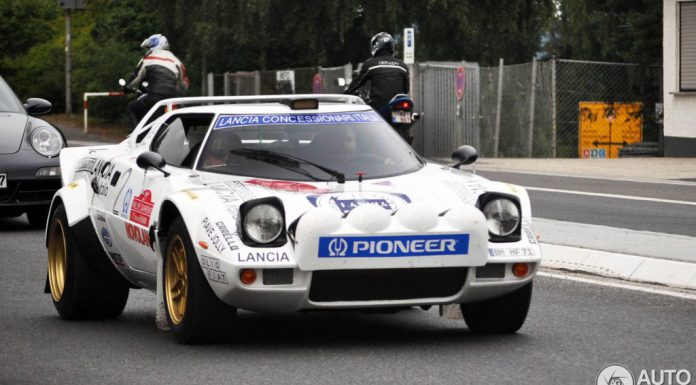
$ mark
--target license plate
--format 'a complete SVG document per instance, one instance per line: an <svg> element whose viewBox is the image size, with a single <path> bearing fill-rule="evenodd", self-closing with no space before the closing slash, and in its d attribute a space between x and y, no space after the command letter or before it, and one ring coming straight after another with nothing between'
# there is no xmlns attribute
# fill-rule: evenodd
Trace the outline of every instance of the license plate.
<svg viewBox="0 0 696 385"><path fill-rule="evenodd" d="M0 189L8 188L7 187L7 178L6 174L0 174Z"/></svg>
<svg viewBox="0 0 696 385"><path fill-rule="evenodd" d="M397 123L410 123L412 122L411 117L411 113L406 111L392 111L392 122Z"/></svg>

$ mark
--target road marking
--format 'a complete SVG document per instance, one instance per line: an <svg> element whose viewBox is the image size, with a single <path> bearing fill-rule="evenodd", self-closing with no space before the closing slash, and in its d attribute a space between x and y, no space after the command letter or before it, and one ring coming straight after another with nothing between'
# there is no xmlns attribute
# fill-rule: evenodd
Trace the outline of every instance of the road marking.
<svg viewBox="0 0 696 385"><path fill-rule="evenodd" d="M696 206L696 202L672 200L637 196L633 196L610 194L587 192L572 190L565 190L534 187L522 186L526 189L532 191L536 191L568 194L581 195L619 199L646 201L661 203L678 204Z"/></svg>
<svg viewBox="0 0 696 385"><path fill-rule="evenodd" d="M664 295L683 299L696 300L696 295L692 294L654 288L613 282L603 281L603 280L572 276L558 273L555 273L540 271L536 275L545 277L578 282L616 288L631 290L653 294Z"/></svg>
<svg viewBox="0 0 696 385"><path fill-rule="evenodd" d="M678 180L642 179L638 179L616 176L585 176L557 173L552 172L511 170L492 169L478 168L477 171L485 172L536 175L547 176L571 178L616 181L653 184L661 184L687 186L696 186L696 182Z"/></svg>

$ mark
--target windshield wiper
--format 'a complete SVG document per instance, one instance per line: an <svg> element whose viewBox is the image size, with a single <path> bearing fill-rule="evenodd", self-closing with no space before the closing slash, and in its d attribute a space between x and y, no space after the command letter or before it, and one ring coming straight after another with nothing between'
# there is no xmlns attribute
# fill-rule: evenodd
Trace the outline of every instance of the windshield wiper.
<svg viewBox="0 0 696 385"><path fill-rule="evenodd" d="M340 172L301 158L289 155L278 153L273 151L257 149L240 148L230 150L230 153L243 156L249 159L254 159L277 165L284 168L295 170L315 180L323 181L323 180L313 176L305 171L306 172L301 172L301 165L310 165L317 168L334 177L335 177L338 183L345 183L345 175Z"/></svg>

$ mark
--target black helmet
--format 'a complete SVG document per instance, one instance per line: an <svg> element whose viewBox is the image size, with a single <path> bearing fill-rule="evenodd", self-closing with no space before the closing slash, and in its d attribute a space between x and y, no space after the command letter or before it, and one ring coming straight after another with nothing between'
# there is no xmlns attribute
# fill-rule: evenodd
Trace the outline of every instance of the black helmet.
<svg viewBox="0 0 696 385"><path fill-rule="evenodd" d="M371 49L371 53L373 57L382 52L385 52L391 55L394 53L395 47L394 41L392 37L389 33L384 32L380 32L373 36L370 43Z"/></svg>

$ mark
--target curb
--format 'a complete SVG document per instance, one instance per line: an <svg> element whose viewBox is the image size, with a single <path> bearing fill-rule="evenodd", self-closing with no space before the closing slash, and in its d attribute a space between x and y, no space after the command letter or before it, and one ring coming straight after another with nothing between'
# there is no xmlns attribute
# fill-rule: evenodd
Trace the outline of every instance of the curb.
<svg viewBox="0 0 696 385"><path fill-rule="evenodd" d="M582 272L608 277L643 283L659 284L679 288L696 290L696 264L685 262L614 253L610 252L542 243L541 245L543 256L541 266L546 268Z"/></svg>

